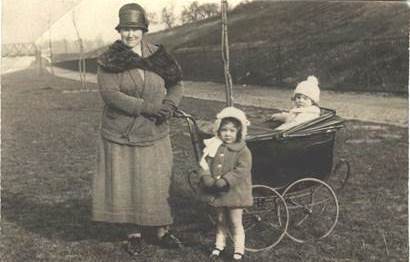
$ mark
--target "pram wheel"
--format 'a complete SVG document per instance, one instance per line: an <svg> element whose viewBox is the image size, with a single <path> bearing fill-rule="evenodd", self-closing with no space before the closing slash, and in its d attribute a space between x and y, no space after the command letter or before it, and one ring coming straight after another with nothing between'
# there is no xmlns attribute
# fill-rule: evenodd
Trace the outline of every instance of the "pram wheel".
<svg viewBox="0 0 410 262"><path fill-rule="evenodd" d="M320 180L315 178L305 178L296 181L289 185L282 194L285 199L289 212L289 227L286 233L293 240L300 243L303 243L308 241L322 239L328 236L333 230L337 223L339 214L339 207L336 195L332 187Z"/></svg>
<svg viewBox="0 0 410 262"><path fill-rule="evenodd" d="M289 223L288 210L284 198L274 189L270 187L262 185L254 185L252 188L254 202L252 207L245 209L243 215L243 221L246 237L246 250L252 252L256 252L270 249L277 245L285 235Z"/></svg>

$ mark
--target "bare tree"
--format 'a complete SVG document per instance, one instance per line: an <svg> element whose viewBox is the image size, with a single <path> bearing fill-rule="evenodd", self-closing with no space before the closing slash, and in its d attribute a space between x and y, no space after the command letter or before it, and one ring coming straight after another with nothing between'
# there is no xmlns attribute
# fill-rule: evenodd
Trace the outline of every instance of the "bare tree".
<svg viewBox="0 0 410 262"><path fill-rule="evenodd" d="M202 15L204 19L210 17L216 16L219 15L219 9L217 4L215 3L205 3L199 7L199 11L201 15Z"/></svg>
<svg viewBox="0 0 410 262"><path fill-rule="evenodd" d="M164 7L162 10L161 18L162 22L166 24L168 28L172 28L175 24L176 20L173 9L173 7L168 7L170 8Z"/></svg>
<svg viewBox="0 0 410 262"><path fill-rule="evenodd" d="M197 1L193 1L188 7L184 7L184 9L181 14L181 17L182 23L191 23L199 20L199 16L198 11L199 5Z"/></svg>
<svg viewBox="0 0 410 262"><path fill-rule="evenodd" d="M80 50L79 67L79 71L82 87L86 89L87 88L86 77L86 64L84 56L84 48L83 41L80 35L77 25L75 15L75 10L73 10L72 15L72 20L74 27L75 28L79 44Z"/></svg>
<svg viewBox="0 0 410 262"><path fill-rule="evenodd" d="M49 14L48 22L48 26L49 30L48 29L49 36L49 40L48 42L50 54L50 62L49 60L50 66L50 70L53 75L55 74L53 64L54 57L53 52L52 38L51 33L51 15Z"/></svg>
<svg viewBox="0 0 410 262"><path fill-rule="evenodd" d="M157 17L157 14L154 12L148 12L147 15L149 22L149 23L154 25L159 23L159 21Z"/></svg>
<svg viewBox="0 0 410 262"><path fill-rule="evenodd" d="M245 9L247 5L253 1L254 0L242 0L235 8L235 10L238 10ZM228 7L229 9L227 10L232 10L232 8L229 8L229 5Z"/></svg>
<svg viewBox="0 0 410 262"><path fill-rule="evenodd" d="M68 53L68 40L64 38L63 40L64 50L65 53Z"/></svg>
<svg viewBox="0 0 410 262"><path fill-rule="evenodd" d="M208 3L200 5L199 5L197 1L193 1L188 7L184 7L184 9L181 14L181 19L183 23L190 23L205 19L211 17L219 15L219 9L217 4L215 3Z"/></svg>

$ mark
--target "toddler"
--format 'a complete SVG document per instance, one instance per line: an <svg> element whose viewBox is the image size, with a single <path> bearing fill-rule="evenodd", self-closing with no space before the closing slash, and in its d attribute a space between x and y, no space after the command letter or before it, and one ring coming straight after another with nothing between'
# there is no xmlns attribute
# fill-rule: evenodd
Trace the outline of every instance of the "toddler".
<svg viewBox="0 0 410 262"><path fill-rule="evenodd" d="M202 190L208 197L208 204L216 210L217 217L216 226L216 237L215 246L210 256L212 260L217 259L225 248L227 235L231 226L234 245L233 260L238 261L242 259L245 251L245 234L242 221L243 208L251 206L253 202L252 193L251 170L252 160L251 153L246 145L245 140L249 123L243 111L233 107L227 107L218 114L214 126L214 132L215 136L204 141L205 145L200 163L200 182Z"/></svg>
<svg viewBox="0 0 410 262"><path fill-rule="evenodd" d="M314 76L309 76L306 80L299 83L294 91L292 99L294 106L289 112L285 112L273 114L271 117L272 120L277 121L284 122L275 129L277 130L284 130L289 129L302 123L311 120L320 116L320 109L318 105L319 101L320 91L318 84L318 79Z"/></svg>

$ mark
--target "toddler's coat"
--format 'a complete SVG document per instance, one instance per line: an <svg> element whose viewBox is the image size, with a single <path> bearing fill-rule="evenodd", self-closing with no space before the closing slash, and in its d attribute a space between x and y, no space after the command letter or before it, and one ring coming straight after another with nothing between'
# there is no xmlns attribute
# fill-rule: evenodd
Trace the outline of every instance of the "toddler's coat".
<svg viewBox="0 0 410 262"><path fill-rule="evenodd" d="M247 207L252 206L253 202L252 193L252 185L251 176L252 158L251 153L244 140L246 136L248 122L242 111L232 107L228 107L218 114L214 129L216 136L222 119L226 117L232 117L238 119L242 124L242 140L231 144L222 143L217 136L208 140L209 144L211 139L214 142L220 141L220 144L215 153L210 156L205 157L209 170L202 168L201 171L201 176L210 175L214 177L215 179L223 177L229 184L229 188L227 192L220 192L211 194L203 192L208 200L209 205L216 207Z"/></svg>
<svg viewBox="0 0 410 262"><path fill-rule="evenodd" d="M202 175L209 175L209 173L215 178L221 176L228 182L229 186L228 192L221 192L209 195L208 199L211 206L218 207L245 207L252 206L253 201L252 194L251 170L252 162L251 152L243 141L231 144L224 144L220 145L214 158L208 160L210 171L203 171Z"/></svg>

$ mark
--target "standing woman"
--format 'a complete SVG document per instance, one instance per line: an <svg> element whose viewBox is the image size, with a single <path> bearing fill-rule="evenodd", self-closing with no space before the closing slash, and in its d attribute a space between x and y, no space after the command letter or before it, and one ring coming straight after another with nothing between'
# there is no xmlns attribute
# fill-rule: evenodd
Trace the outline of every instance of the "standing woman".
<svg viewBox="0 0 410 262"><path fill-rule="evenodd" d="M161 45L150 44L143 38L148 29L148 22L145 11L139 4L131 3L121 7L119 11L119 24L115 29L119 32L121 39L116 41L98 59L98 85L104 104L100 133L97 171L93 180L93 206L92 210L93 220L114 223L129 223L137 225L136 230L128 235L128 251L134 254L141 250L141 237L147 232L154 236L158 245L165 247L181 247L180 241L168 231L173 220L169 203L169 193L173 160L168 121L176 109L183 95L182 74L177 62L169 55Z"/></svg>

